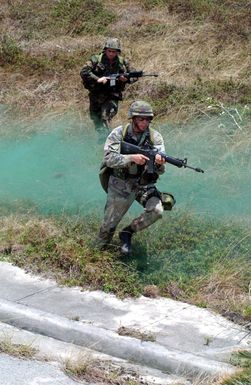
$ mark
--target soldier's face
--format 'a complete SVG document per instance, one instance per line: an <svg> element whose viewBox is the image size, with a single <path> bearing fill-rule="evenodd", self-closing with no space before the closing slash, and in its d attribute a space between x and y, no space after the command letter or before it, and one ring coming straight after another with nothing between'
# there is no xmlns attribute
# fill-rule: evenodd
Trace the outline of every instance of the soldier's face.
<svg viewBox="0 0 251 385"><path fill-rule="evenodd" d="M114 58L118 55L118 51L113 49L107 48L105 51L106 55L108 58L108 59L112 61L113 59L114 61Z"/></svg>
<svg viewBox="0 0 251 385"><path fill-rule="evenodd" d="M147 117L139 116L133 118L133 130L137 133L141 133L145 131L148 127L150 123L151 119L152 118Z"/></svg>

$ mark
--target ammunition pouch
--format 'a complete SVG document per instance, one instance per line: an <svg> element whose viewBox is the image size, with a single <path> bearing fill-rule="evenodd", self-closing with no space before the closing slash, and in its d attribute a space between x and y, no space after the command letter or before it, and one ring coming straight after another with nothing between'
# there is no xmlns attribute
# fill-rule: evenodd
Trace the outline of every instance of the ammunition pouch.
<svg viewBox="0 0 251 385"><path fill-rule="evenodd" d="M108 190L108 184L110 176L112 173L113 169L109 167L106 166L105 163L102 163L100 168L99 175L100 182L102 187L107 194Z"/></svg>
<svg viewBox="0 0 251 385"><path fill-rule="evenodd" d="M161 192L160 193L160 197L164 210L168 210L168 211L172 210L173 206L175 205L176 201L173 195L169 193Z"/></svg>

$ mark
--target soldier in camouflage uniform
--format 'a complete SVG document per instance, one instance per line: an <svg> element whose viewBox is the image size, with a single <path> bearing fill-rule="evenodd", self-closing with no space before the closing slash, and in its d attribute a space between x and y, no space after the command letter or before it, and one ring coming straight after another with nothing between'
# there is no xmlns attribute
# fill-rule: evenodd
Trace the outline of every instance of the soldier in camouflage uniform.
<svg viewBox="0 0 251 385"><path fill-rule="evenodd" d="M97 241L100 248L108 245L112 238L117 226L134 201L137 200L144 208L144 212L138 217L132 221L130 225L124 228L119 234L122 245L121 250L123 254L129 255L131 252L131 238L134 233L146 228L162 217L163 208L161 200L160 194L155 185L159 175L165 172L164 164L165 160L158 154L155 156L155 164L156 168L154 174L148 174L146 163L148 159L146 156L139 154L124 155L120 153L120 144L122 140L145 148L153 147L160 151L165 152L163 139L160 133L155 130L149 128L150 123L154 115L152 108L149 104L143 101L137 101L131 104L128 114L128 118L131 119L131 123L124 127L120 126L114 129L107 138L104 148L104 158L103 163L112 170L108 182L107 199L103 221L101 225Z"/></svg>
<svg viewBox="0 0 251 385"><path fill-rule="evenodd" d="M121 56L120 57L121 50L120 41L115 38L109 38L104 45L103 51L99 54L93 55L89 61L85 64L80 73L84 85L89 91L89 95L90 107L89 105L90 116L94 123L95 128L98 132L107 131L110 121L116 114L118 110L118 104L122 99L122 92L124 91L126 83L132 83L138 79L132 79L128 80L123 74L132 70L128 61ZM110 82L109 75L121 73L121 76L116 80L116 84L111 86Z"/></svg>

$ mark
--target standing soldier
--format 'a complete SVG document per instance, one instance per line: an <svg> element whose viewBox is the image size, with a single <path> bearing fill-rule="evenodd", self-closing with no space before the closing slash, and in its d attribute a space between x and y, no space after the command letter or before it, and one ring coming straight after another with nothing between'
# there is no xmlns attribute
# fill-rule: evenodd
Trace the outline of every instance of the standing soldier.
<svg viewBox="0 0 251 385"><path fill-rule="evenodd" d="M90 118L94 121L95 129L99 132L106 131L109 127L109 123L113 117L117 114L118 108L118 102L122 100L122 92L124 91L126 82L133 82L137 79L129 79L122 74L131 71L129 61L120 56L121 50L120 40L116 38L108 38L104 46L103 51L99 54L93 55L89 61L85 64L80 73L84 85L89 91L89 98L90 104L89 108L90 114ZM109 76L112 74L121 74L112 85Z"/></svg>
<svg viewBox="0 0 251 385"><path fill-rule="evenodd" d="M100 228L97 240L98 245L102 248L108 245L112 238L117 226L134 201L137 200L144 208L144 212L119 233L119 237L122 243L121 252L126 255L130 255L131 251L131 238L134 233L146 228L162 217L163 207L160 193L155 186L158 176L165 172L165 160L158 153L155 157L155 170L153 174L148 174L146 162L148 158L141 154L121 154L121 142L124 141L141 147L146 149L153 148L163 152L165 151L163 139L160 133L149 127L154 115L151 105L143 101L136 101L130 106L128 117L132 121L124 127L120 126L114 129L108 136L104 146L104 154L103 167L101 168L100 179L103 187L107 192L107 200L105 208L104 218Z"/></svg>

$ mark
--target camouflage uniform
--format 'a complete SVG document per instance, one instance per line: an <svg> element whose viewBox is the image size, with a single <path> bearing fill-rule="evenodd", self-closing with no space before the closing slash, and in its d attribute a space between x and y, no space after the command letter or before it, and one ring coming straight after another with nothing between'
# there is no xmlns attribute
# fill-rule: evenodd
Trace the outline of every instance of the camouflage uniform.
<svg viewBox="0 0 251 385"><path fill-rule="evenodd" d="M85 64L80 73L83 80L88 82L89 96L90 105L89 106L90 116L94 123L96 130L101 131L103 127L108 128L108 122L117 114L118 108L118 103L122 98L122 93L125 88L125 82L117 80L115 86L110 86L109 81L105 84L97 83L97 79L104 76L108 76L112 74L129 72L133 70L128 61L119 55L115 59L111 64L104 51L97 55L93 55L89 61ZM129 82L136 81L131 79Z"/></svg>
<svg viewBox="0 0 251 385"><path fill-rule="evenodd" d="M149 174L146 173L146 166L140 166L130 161L130 155L124 155L120 154L120 142L124 140L144 147L149 145L150 137L150 132L148 128L143 134L135 135L133 132L131 123L128 127L126 137L123 136L123 127L120 126L114 129L107 138L104 148L104 163L113 170L108 183L108 190L107 199L103 221L101 225L98 237L98 242L100 246L108 244L111 240L117 225L136 199L144 208L144 212L138 217L131 222L130 227L134 233L149 226L162 217L163 208L160 197L155 185L158 175L164 173L165 170L164 165L156 165L156 173L152 179L149 179ZM165 152L163 139L160 133L151 129L151 141L153 146L160 151Z"/></svg>

